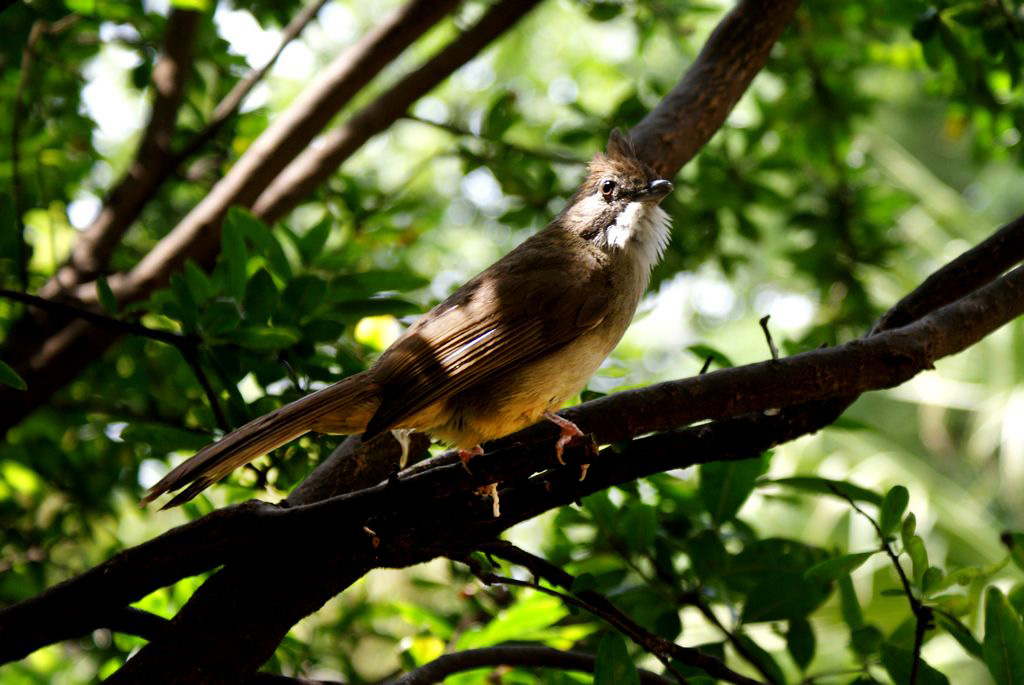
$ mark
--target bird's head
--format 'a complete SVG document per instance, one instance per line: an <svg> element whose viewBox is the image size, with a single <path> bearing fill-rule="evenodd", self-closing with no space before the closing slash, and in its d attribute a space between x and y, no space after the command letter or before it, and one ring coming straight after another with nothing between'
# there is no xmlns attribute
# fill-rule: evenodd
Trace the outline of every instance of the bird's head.
<svg viewBox="0 0 1024 685"><path fill-rule="evenodd" d="M638 159L628 140L615 128L609 137L606 153L595 155L588 168L588 176L559 218L565 227L606 251L625 250L632 252L649 267L656 263L668 242L670 232L668 215L657 205L673 188L671 182L662 178L648 165Z"/></svg>

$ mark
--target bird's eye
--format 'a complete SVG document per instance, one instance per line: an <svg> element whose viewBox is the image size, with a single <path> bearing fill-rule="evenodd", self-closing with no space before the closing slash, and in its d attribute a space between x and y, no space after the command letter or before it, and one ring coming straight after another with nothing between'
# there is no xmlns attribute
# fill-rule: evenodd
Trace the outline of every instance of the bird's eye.
<svg viewBox="0 0 1024 685"><path fill-rule="evenodd" d="M615 181L607 179L602 182L601 187L601 192L605 199L611 199L613 193L616 187Z"/></svg>

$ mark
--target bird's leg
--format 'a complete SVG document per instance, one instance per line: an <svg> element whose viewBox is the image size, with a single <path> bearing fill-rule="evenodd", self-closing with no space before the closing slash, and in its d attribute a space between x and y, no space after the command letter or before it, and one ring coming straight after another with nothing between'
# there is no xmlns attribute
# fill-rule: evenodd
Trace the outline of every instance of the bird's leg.
<svg viewBox="0 0 1024 685"><path fill-rule="evenodd" d="M492 498L492 512L494 517L496 518L500 517L500 505L498 491L498 483L495 482L485 486L482 486L476 489L477 494L483 497L487 497L488 496Z"/></svg>
<svg viewBox="0 0 1024 685"><path fill-rule="evenodd" d="M485 452L480 445L477 445L468 450L460 449L458 454L461 462L467 473L471 473L468 464L472 457L481 455Z"/></svg>
<svg viewBox="0 0 1024 685"><path fill-rule="evenodd" d="M545 411L543 415L546 419L556 424L560 428L561 432L560 436L555 446L557 459L561 465L565 465L562 455L564 446L576 437L582 437L585 435L576 424L549 411Z"/></svg>
<svg viewBox="0 0 1024 685"><path fill-rule="evenodd" d="M391 429L392 436L400 443L402 451L399 462L399 470L404 469L406 465L409 456L411 435L414 431L411 429Z"/></svg>

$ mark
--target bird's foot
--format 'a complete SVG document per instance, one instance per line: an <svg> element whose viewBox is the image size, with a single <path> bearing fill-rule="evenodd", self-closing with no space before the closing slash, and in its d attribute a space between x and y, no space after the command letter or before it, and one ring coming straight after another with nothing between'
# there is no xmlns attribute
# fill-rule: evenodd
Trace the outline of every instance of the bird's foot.
<svg viewBox="0 0 1024 685"><path fill-rule="evenodd" d="M476 490L477 494L483 497L488 496L492 498L492 510L494 518L500 518L500 504L498 492L498 483L492 483L486 486L482 486Z"/></svg>
<svg viewBox="0 0 1024 685"><path fill-rule="evenodd" d="M546 419L556 424L561 430L560 436L555 445L556 457L559 463L563 465L565 464L563 457L564 446L575 438L584 436L583 431L574 423L549 411L545 411L543 415Z"/></svg>
<svg viewBox="0 0 1024 685"><path fill-rule="evenodd" d="M480 445L477 445L469 450L460 449L458 454L460 461L467 472L467 473L471 473L468 464L471 459L475 456L483 455L484 451Z"/></svg>

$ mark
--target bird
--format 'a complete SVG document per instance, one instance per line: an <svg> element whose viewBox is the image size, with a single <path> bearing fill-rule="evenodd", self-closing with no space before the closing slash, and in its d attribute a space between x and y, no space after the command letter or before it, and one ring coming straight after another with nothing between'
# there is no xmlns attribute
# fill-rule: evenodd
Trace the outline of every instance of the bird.
<svg viewBox="0 0 1024 685"><path fill-rule="evenodd" d="M582 388L623 336L671 236L671 217L658 205L673 189L672 183L638 158L627 136L614 128L603 153L593 155L586 178L562 211L546 226L469 281L407 328L368 368L262 416L225 435L179 465L149 489L142 506L165 493L180 490L162 509L182 504L244 464L307 433L361 434L364 442L386 431L418 430L456 448L465 459L482 451L480 445L546 419L560 426L556 454L560 462L562 446L582 432L575 424L553 413Z"/></svg>

